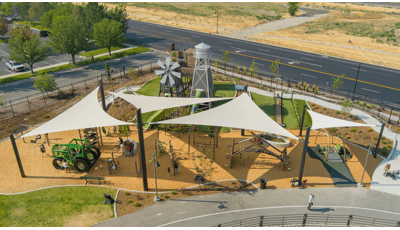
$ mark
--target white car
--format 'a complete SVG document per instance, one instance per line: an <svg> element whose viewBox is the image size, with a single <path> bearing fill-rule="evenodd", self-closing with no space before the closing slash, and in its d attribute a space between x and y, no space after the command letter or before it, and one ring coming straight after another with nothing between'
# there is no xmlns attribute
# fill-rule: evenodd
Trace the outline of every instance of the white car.
<svg viewBox="0 0 400 230"><path fill-rule="evenodd" d="M17 63L13 61L10 61L6 62L6 65L9 70L12 70L16 72L21 71L25 71L25 68L23 64Z"/></svg>

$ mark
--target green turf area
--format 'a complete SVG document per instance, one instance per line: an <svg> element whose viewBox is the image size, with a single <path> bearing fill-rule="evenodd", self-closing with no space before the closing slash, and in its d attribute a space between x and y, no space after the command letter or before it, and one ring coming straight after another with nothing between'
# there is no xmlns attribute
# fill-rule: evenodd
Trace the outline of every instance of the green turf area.
<svg viewBox="0 0 400 230"><path fill-rule="evenodd" d="M115 199L116 190L107 188L83 186L77 187L67 187L46 189L18 195L0 195L0 227L60 227L64 226L65 221L73 221L73 218L86 213L87 217L98 214L105 216L98 221L101 222L114 217L113 205L104 205L103 202L105 199L102 193L112 194Z"/></svg>
<svg viewBox="0 0 400 230"><path fill-rule="evenodd" d="M136 93L147 96L159 96L160 84L161 77L157 77L149 81L145 84L138 90L137 89Z"/></svg>
<svg viewBox="0 0 400 230"><path fill-rule="evenodd" d="M332 162L324 161L325 154L321 153L318 152L316 147L309 147L307 151L310 157L316 159L320 160L325 168L329 173L334 183L335 187L357 187L357 184L350 171L345 162ZM346 156L347 160L350 156L350 152L347 152L348 157Z"/></svg>
<svg viewBox="0 0 400 230"><path fill-rule="evenodd" d="M39 71L35 71L35 73L34 74L28 73L18 75L6 78L0 79L0 85L20 80L37 76L42 74L54 72L68 69L81 66L92 64L92 59L80 62L76 62L76 65L71 65L67 64L51 68L45 69ZM136 47L138 48L134 48L121 52L112 54L112 56L105 55L94 59L94 63L110 60L123 57L146 52L150 51L152 49L141 47Z"/></svg>
<svg viewBox="0 0 400 230"><path fill-rule="evenodd" d="M51 31L51 29L47 28L41 26L41 23L37 22L32 22L32 25L30 21L13 21L14 24L26 25L32 28L34 28L40 30Z"/></svg>
<svg viewBox="0 0 400 230"><path fill-rule="evenodd" d="M236 93L235 89L235 85L232 83L230 86L229 82L214 82L215 96L216 97L234 97ZM225 103L229 102L231 100L222 100L224 101L219 101L213 102L213 107L216 107Z"/></svg>
<svg viewBox="0 0 400 230"><path fill-rule="evenodd" d="M108 48L104 48L102 49L98 49L86 52L80 54L80 56L89 57L95 56L100 54L104 54L107 53L108 55ZM118 47L111 47L111 51L119 50L120 49L126 48L129 46L122 45Z"/></svg>
<svg viewBox="0 0 400 230"><path fill-rule="evenodd" d="M294 108L290 99L287 99L283 98L282 101L282 123L284 123L285 124L287 129L299 129L299 124Z"/></svg>
<svg viewBox="0 0 400 230"><path fill-rule="evenodd" d="M269 97L255 93L251 92L251 95L254 102L256 104L269 116L274 120L275 120L275 100L273 97Z"/></svg>
<svg viewBox="0 0 400 230"><path fill-rule="evenodd" d="M293 104L295 109L296 115L299 121L301 121L303 111L304 107L304 105L306 105L306 109L310 109L307 104L306 101L297 99L293 99ZM304 124L303 122L303 127L307 127L310 125L312 125L312 121L311 117L307 111L305 114Z"/></svg>

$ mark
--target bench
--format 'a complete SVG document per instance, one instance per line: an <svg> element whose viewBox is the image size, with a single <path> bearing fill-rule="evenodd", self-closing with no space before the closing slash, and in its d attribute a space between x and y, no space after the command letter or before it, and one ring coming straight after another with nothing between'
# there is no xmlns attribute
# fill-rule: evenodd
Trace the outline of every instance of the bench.
<svg viewBox="0 0 400 230"><path fill-rule="evenodd" d="M104 177L97 177L85 176L81 176L80 179L85 179L86 181L85 185L87 185L89 179L98 180L99 180L99 185L101 184L101 180L104 180Z"/></svg>

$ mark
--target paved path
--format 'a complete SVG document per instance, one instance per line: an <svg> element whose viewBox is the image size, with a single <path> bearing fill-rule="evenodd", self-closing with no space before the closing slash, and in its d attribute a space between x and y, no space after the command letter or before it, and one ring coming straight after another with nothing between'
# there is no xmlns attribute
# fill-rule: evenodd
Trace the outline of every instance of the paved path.
<svg viewBox="0 0 400 230"><path fill-rule="evenodd" d="M377 218L400 221L400 200L397 196L363 188L310 188L304 189L294 188L292 189L286 189L266 190L243 192L224 193L184 198L160 202L133 213L98 224L93 227L126 227L130 226L143 227L153 227L157 226L176 227L186 227L191 226L202 227L213 226L226 222L264 215L303 214L307 213L312 214L360 215L373 218ZM315 195L314 201L314 205L311 210L307 210L308 198L311 193Z"/></svg>

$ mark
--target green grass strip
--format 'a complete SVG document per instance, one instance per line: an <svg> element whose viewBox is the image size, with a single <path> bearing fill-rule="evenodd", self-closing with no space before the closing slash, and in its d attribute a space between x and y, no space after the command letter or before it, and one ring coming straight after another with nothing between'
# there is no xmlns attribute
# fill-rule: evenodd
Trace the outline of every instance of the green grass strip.
<svg viewBox="0 0 400 230"><path fill-rule="evenodd" d="M23 74L10 77L6 78L0 79L0 85L25 79L33 77L47 73L55 72L59 71L73 68L87 65L92 64L92 59L80 62L77 62L76 65L71 65L67 64L50 68L37 71L36 70L34 74L28 73ZM141 47L136 47L138 48L134 48L120 52L112 54L112 56L105 55L94 59L94 63L106 61L114 59L142 53L150 51L152 49Z"/></svg>
<svg viewBox="0 0 400 230"><path fill-rule="evenodd" d="M32 22L32 25L30 21L15 21L12 23L16 24L25 25L32 28L39 29L37 30L51 31L51 29L43 27L41 24L42 23L36 22Z"/></svg>
<svg viewBox="0 0 400 230"><path fill-rule="evenodd" d="M304 105L306 105L306 109L310 109L307 104L306 101L297 99L293 99L293 105L295 109L296 114L298 117L299 122L301 122L302 115L303 113ZM310 125L312 125L312 121L311 117L307 111L305 114L304 124L303 122L303 127L307 127Z"/></svg>
<svg viewBox="0 0 400 230"><path fill-rule="evenodd" d="M282 101L282 123L284 123L285 124L287 129L299 129L299 123L296 115L295 110L290 99L287 99L283 98Z"/></svg>
<svg viewBox="0 0 400 230"><path fill-rule="evenodd" d="M271 117L271 119L275 120L275 99L272 97L270 97L266 96L251 92L251 95L254 102L255 103L269 116Z"/></svg>
<svg viewBox="0 0 400 230"><path fill-rule="evenodd" d="M136 93L147 96L159 96L160 83L161 77L157 77L149 81L145 84L138 90L137 89Z"/></svg>
<svg viewBox="0 0 400 230"><path fill-rule="evenodd" d="M85 216L90 216L90 213L97 213L104 216L99 222L109 219L114 217L113 209L113 205L104 205L103 202L105 199L102 193L112 194L115 199L116 190L107 188L81 186L83 187L69 187L53 188L36 191L18 195L0 195L0 227L60 227L65 226L66 221L72 222L77 217L82 214Z"/></svg>
<svg viewBox="0 0 400 230"><path fill-rule="evenodd" d="M103 49L98 49L86 52L80 54L80 56L89 57L95 56L101 54L108 53L108 48L101 48ZM122 45L121 46L115 47L111 47L111 51L119 50L120 49L126 48L129 46Z"/></svg>

